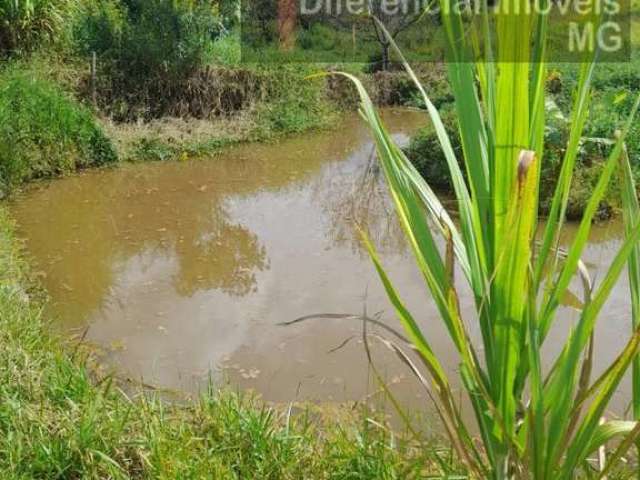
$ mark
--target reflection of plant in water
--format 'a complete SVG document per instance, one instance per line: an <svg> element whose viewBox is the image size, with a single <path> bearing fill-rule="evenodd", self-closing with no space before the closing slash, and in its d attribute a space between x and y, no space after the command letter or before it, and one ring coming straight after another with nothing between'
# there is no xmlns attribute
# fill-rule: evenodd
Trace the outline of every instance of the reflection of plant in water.
<svg viewBox="0 0 640 480"><path fill-rule="evenodd" d="M268 268L267 254L256 235L231 220L223 205L224 191L217 191L200 181L175 194L175 176L165 170L149 170L138 174L135 178L117 173L73 179L70 184L47 197L48 211L38 215L29 214L30 247L37 258L46 259L46 288L56 300L56 313L63 318L80 321L104 302L111 288L118 282L126 279L118 277L114 265L126 263L143 252L152 252L155 259L174 259L178 267L174 280L174 287L180 295L192 295L200 290L217 289L232 295L246 295L256 288L255 271ZM90 200L78 201L89 190L96 192ZM87 271L93 272L89 278L85 275ZM74 261L59 261L68 257Z"/></svg>
<svg viewBox="0 0 640 480"><path fill-rule="evenodd" d="M257 290L256 271L261 271L268 268L269 264L265 248L260 245L258 237L240 225L228 223L225 219L226 215L221 215L215 221L216 225L204 237L190 239L176 245L176 251L180 261L180 269L175 281L177 291L182 295L192 295L200 290L209 290L216 289L233 296L244 296Z"/></svg>
<svg viewBox="0 0 640 480"><path fill-rule="evenodd" d="M363 248L358 231L359 227L367 231L382 251L391 253L402 252L406 251L406 242L396 219L393 214L393 210L376 157L373 145L366 153L366 159L357 165L355 175L341 175L341 181L330 183L331 191L326 193L327 184L323 183L318 187L323 191L323 208L331 220L328 227L330 240L333 244L350 246L352 250L366 256L366 252ZM349 182L349 186L345 186L344 182ZM365 155L364 151L359 154Z"/></svg>

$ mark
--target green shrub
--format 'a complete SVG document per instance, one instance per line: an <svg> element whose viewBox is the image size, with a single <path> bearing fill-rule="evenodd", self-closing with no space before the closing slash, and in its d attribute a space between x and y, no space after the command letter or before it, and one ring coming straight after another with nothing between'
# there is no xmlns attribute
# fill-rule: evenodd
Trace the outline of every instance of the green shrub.
<svg viewBox="0 0 640 480"><path fill-rule="evenodd" d="M125 73L131 82L137 82L148 78L155 79L161 76L181 77L190 73L201 64L203 54L209 44L220 34L221 28L220 20L214 15L210 5L206 2L197 2L194 7L183 1L159 0L126 0L128 15L128 22L116 60L120 72Z"/></svg>
<svg viewBox="0 0 640 480"><path fill-rule="evenodd" d="M334 30L321 23L314 23L307 29L303 29L299 32L297 40L300 47L306 50L327 51L331 51L337 48L338 39Z"/></svg>
<svg viewBox="0 0 640 480"><path fill-rule="evenodd" d="M452 187L450 176L445 157L442 150L434 128L430 125L418 131L405 151L408 157L419 172L429 183L433 188L450 190ZM442 110L442 119L458 158L460 158L461 150L460 139L457 130L456 118L452 109Z"/></svg>
<svg viewBox="0 0 640 480"><path fill-rule="evenodd" d="M217 2L219 15L222 17L222 22L225 28L229 31L233 30L240 24L241 18L241 0L220 0Z"/></svg>
<svg viewBox="0 0 640 480"><path fill-rule="evenodd" d="M640 58L636 54L630 64L604 64L596 71L590 109L576 163L574 180L571 187L567 209L567 217L575 221L581 217L600 172L603 160L608 154L611 147L610 139L614 138L615 133L632 108L634 96L640 89ZM575 64L555 65L547 76L547 90L549 97L547 108L547 124L545 128L545 158L541 165L540 208L542 214L548 213L567 144L570 124L568 118L578 74ZM433 128L428 127L418 133L407 150L407 154L422 175L435 187L449 189L448 170ZM626 141L631 163L636 174L640 173L640 122L636 122L631 129ZM617 205L618 192L613 187L601 204L597 217L601 219L610 216ZM443 120L460 158L461 152L455 122L450 112L444 112ZM430 85L430 91L436 103L440 90ZM446 108L446 95L440 95L444 100Z"/></svg>
<svg viewBox="0 0 640 480"><path fill-rule="evenodd" d="M570 191L566 217L571 220L577 220L581 218L601 171L603 162L611 147L610 143L599 138L593 138L582 143L576 163L576 170ZM543 215L549 212L552 197L555 190L569 134L569 123L553 103L548 108L547 117L548 121L545 130L545 161L541 164L540 211ZM418 171L432 187L447 191L453 191L446 160L442 151L435 131L432 126L427 126L419 131L414 137L405 152ZM603 119L606 109L597 115L597 107L587 129L593 137L612 138L614 129L619 124L620 114L610 111L608 120ZM441 112L443 122L458 158L463 156L454 112L448 107ZM612 207L616 205L616 193L613 188L601 204L597 217L600 221L612 216ZM628 138L630 142L637 142L637 139Z"/></svg>
<svg viewBox="0 0 640 480"><path fill-rule="evenodd" d="M606 63L599 66L594 73L592 103L587 124L585 130L585 137L611 138L619 126L621 121L626 118L632 106L634 94L640 91L640 55L634 52L629 63ZM576 85L577 71L576 65L572 64L558 65L549 76L547 84L549 92L555 102L566 115L573 100L572 93ZM640 126L637 121L629 135L627 142L632 164L636 166L640 163Z"/></svg>
<svg viewBox="0 0 640 480"><path fill-rule="evenodd" d="M92 165L102 165L116 160L116 155L112 144L96 123L90 111L64 94L52 83L35 78L27 72L11 69L0 76L0 182L5 190L18 183L33 178L53 175Z"/></svg>
<svg viewBox="0 0 640 480"><path fill-rule="evenodd" d="M122 3L118 0L86 0L81 6L72 27L73 35L73 48L75 52L84 55L88 55L94 52L101 55L113 51L118 51L121 47L122 36L126 25L126 11Z"/></svg>
<svg viewBox="0 0 640 480"><path fill-rule="evenodd" d="M262 131L257 136L262 137L287 133L295 133L327 125L332 119L333 106L327 101L324 90L325 80L321 78L313 80L301 80L306 76L317 72L313 68L300 65L285 66L280 65L278 70L261 70L257 72L266 85L266 96L257 106L257 124Z"/></svg>

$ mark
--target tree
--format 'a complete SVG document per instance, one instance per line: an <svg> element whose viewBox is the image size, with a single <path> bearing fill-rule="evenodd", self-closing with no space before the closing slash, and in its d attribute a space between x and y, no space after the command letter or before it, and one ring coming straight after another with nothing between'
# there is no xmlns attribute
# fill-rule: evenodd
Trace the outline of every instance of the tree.
<svg viewBox="0 0 640 480"><path fill-rule="evenodd" d="M390 66L390 53L391 43L389 39L375 19L380 21L393 39L395 41L400 34L408 29L422 18L423 10L420 8L421 2L413 0L399 0L395 2L390 2L387 0L369 0L369 14L375 39L379 43L381 50L381 69L387 71Z"/></svg>
<svg viewBox="0 0 640 480"><path fill-rule="evenodd" d="M298 12L297 10L298 6L296 0L278 0L278 26L279 42L280 48L284 51L289 51L295 46L295 31L297 26Z"/></svg>
<svg viewBox="0 0 640 480"><path fill-rule="evenodd" d="M387 71L390 67L390 54L391 42L385 34L376 19L381 23L396 42L400 34L406 31L421 19L423 15L423 2L419 0L368 0L367 4L357 11L323 12L317 18L335 25L344 31L348 30L352 31L355 45L356 30L365 32L363 36L364 40L376 42L380 47L380 68Z"/></svg>

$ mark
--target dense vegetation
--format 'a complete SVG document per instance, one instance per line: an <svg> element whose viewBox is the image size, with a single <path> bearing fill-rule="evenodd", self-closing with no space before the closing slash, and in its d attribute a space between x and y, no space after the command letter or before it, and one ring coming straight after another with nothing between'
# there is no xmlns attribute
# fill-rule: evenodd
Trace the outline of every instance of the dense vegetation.
<svg viewBox="0 0 640 480"><path fill-rule="evenodd" d="M160 159L203 154L237 141L262 140L329 125L339 107L327 95L324 80L301 81L317 69L308 65L277 66L241 65L238 39L239 3L235 1L95 0L22 1L5 1L0 6L0 84L4 104L35 106L34 102L44 102L44 88L50 103L54 95L67 100L66 111L50 107L53 124L71 126L70 117L92 122L96 130L105 129L121 160ZM15 166L1 165L2 183L11 186L16 180L68 171L56 164L47 169L48 158L32 173L17 174ZM149 134L149 128L140 127L167 118L177 119L180 141L175 142L175 131ZM210 122L208 137L187 135L193 121ZM29 127L33 136L55 134L39 130L44 124L35 120ZM74 148L86 153L86 147L75 143ZM91 73L92 57L95 53L95 74ZM42 147L27 154L37 157ZM103 163L87 157L85 163ZM22 88L17 87L17 78L21 78ZM67 141L59 151L70 146ZM66 159L70 168L74 161Z"/></svg>

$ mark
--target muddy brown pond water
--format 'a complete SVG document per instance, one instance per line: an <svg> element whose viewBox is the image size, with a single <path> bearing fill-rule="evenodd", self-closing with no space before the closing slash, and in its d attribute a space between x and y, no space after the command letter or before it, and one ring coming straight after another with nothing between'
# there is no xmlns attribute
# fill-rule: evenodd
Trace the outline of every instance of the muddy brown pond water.
<svg viewBox="0 0 640 480"><path fill-rule="evenodd" d="M380 312L382 320L395 325L395 319L371 263L359 243L356 223L369 229L392 279L454 375L456 358L393 215L366 126L354 115L334 131L300 136L275 144L238 146L211 159L183 162L126 165L115 169L94 171L32 186L16 199L11 209L52 300L47 308L60 330L77 334L88 327L86 338L104 350L104 363L124 376L156 386L194 393L212 381L258 392L268 401L313 400L327 402L374 398L379 389L370 376L357 322L322 320L286 327L276 325L312 313L335 312L345 313ZM602 369L621 349L630 329L627 280L621 279L600 319L597 338L598 368ZM405 406L421 412L427 399L398 359L382 345L372 345L375 362ZM600 279L620 244L621 228L617 221L595 226L585 259L593 274ZM395 138L403 144L426 120L422 113L385 111L384 118ZM569 298L546 349L556 351L565 330L577 319ZM616 411L623 412L629 389L625 384L615 400ZM462 307L470 319L473 306L469 297L462 299ZM566 238L571 238L573 227L568 226Z"/></svg>

